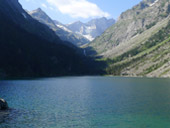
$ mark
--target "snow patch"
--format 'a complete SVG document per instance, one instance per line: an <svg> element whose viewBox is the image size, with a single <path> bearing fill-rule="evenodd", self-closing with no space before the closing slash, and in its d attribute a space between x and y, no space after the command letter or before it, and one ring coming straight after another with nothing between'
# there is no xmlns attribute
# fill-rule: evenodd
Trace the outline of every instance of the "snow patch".
<svg viewBox="0 0 170 128"><path fill-rule="evenodd" d="M72 33L72 31L61 25L56 24L56 26L68 32Z"/></svg>
<svg viewBox="0 0 170 128"><path fill-rule="evenodd" d="M84 37L91 41L95 40L94 39L91 35L83 35Z"/></svg>
<svg viewBox="0 0 170 128"><path fill-rule="evenodd" d="M149 5L150 7L156 4L159 0L156 0L155 2Z"/></svg>
<svg viewBox="0 0 170 128"><path fill-rule="evenodd" d="M94 25L92 26L85 27L90 30L95 30L96 29L96 25Z"/></svg>

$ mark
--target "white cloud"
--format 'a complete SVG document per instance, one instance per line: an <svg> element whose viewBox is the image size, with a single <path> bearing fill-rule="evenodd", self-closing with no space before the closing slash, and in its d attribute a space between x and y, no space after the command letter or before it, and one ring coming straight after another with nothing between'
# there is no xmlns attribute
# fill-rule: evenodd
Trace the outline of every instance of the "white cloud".
<svg viewBox="0 0 170 128"><path fill-rule="evenodd" d="M43 3L40 5L45 8L47 8L47 6Z"/></svg>
<svg viewBox="0 0 170 128"><path fill-rule="evenodd" d="M89 2L86 0L47 0L48 3L58 9L61 13L70 15L72 17L76 17L74 18L79 17L83 18L98 17L108 17L110 16L109 13L102 11L96 4Z"/></svg>

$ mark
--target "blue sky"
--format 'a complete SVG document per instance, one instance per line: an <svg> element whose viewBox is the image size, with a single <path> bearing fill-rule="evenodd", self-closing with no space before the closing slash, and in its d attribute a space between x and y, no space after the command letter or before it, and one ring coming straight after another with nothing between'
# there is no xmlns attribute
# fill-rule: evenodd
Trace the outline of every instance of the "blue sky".
<svg viewBox="0 0 170 128"><path fill-rule="evenodd" d="M24 9L29 10L34 10L40 7L43 10L53 19L54 19L66 24L69 23L74 22L80 20L78 21L86 22L93 18L104 17L117 19L121 13L132 7L140 2L142 0L19 0Z"/></svg>

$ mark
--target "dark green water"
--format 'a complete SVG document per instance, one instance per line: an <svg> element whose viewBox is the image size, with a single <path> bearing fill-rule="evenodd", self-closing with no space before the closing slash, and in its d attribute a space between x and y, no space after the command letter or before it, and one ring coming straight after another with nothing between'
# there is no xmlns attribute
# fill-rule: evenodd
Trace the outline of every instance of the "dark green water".
<svg viewBox="0 0 170 128"><path fill-rule="evenodd" d="M12 80L0 81L0 97L4 98L7 100L11 110L4 112L0 112L0 128L170 128L170 79L158 79L136 78L107 77L62 77L60 78L53 78L33 80Z"/></svg>

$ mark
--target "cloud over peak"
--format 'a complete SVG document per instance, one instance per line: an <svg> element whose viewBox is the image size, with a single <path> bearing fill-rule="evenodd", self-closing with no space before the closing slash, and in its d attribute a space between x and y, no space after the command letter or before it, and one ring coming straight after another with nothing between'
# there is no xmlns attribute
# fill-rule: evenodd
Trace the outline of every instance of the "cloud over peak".
<svg viewBox="0 0 170 128"><path fill-rule="evenodd" d="M102 11L97 5L86 0L47 0L48 3L52 6L53 6L58 9L61 13L70 15L71 17L75 17L75 18L79 17L83 18L98 17L108 17L110 16L109 13Z"/></svg>

